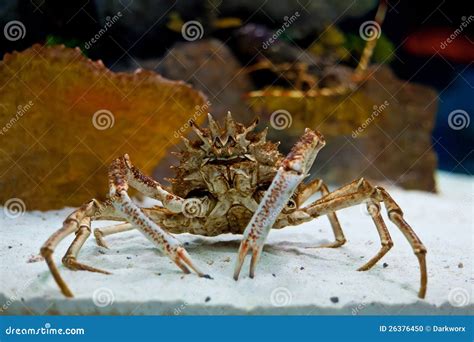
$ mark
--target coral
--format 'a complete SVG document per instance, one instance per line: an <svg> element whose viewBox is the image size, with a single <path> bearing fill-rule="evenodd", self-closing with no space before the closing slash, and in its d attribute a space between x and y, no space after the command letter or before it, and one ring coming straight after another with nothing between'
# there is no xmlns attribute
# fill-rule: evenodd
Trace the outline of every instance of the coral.
<svg viewBox="0 0 474 342"><path fill-rule="evenodd" d="M177 142L175 132L183 133L189 118L201 123L200 109L206 102L204 95L182 82L170 81L151 71L138 70L134 73L115 73L109 70L99 61L91 61L84 56L79 49L70 49L63 46L46 47L36 45L24 51L6 54L0 65L1 102L0 109L0 172L0 203L12 198L19 198L24 201L27 209L48 209L59 208L65 205L77 206L93 197L103 197L108 184L103 176L110 161L126 152L132 154L136 163L149 174L167 152L167 147Z"/></svg>

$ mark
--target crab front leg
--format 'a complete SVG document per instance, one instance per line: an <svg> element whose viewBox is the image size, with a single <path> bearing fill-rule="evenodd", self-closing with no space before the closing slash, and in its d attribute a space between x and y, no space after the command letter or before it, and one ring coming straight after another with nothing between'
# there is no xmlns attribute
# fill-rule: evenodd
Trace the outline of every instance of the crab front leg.
<svg viewBox="0 0 474 342"><path fill-rule="evenodd" d="M194 271L201 277L205 277L209 278L211 277L201 271L195 266L187 252L178 240L150 219L130 198L127 192L128 188L127 174L130 169L130 162L127 156L116 159L111 165L109 171L109 177L110 195L113 205L118 212L122 213L127 222L132 224L164 253L185 273L190 273L188 267Z"/></svg>
<svg viewBox="0 0 474 342"><path fill-rule="evenodd" d="M234 273L234 280L238 279L245 257L250 249L252 252L249 277L254 278L256 265L262 252L263 246L270 230L297 187L306 176L314 161L318 152L325 144L324 139L320 134L309 129L306 129L304 134L281 164L271 184L265 193L257 209L246 228L243 235L243 239L240 245Z"/></svg>

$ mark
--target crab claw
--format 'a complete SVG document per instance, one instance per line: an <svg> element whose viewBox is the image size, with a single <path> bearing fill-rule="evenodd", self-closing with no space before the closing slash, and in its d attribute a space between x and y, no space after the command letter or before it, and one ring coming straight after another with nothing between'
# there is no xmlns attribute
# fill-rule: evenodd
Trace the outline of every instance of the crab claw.
<svg viewBox="0 0 474 342"><path fill-rule="evenodd" d="M325 144L324 139L320 134L309 129L306 129L305 133L295 145L289 154L283 161L277 173L245 230L243 235L243 239L239 248L238 256L234 273L234 279L238 280L241 269L246 256L250 249L252 252L249 276L254 278L256 265L261 255L266 238L268 234L281 212L288 202L297 187L306 176L314 161L318 152Z"/></svg>
<svg viewBox="0 0 474 342"><path fill-rule="evenodd" d="M252 251L252 255L250 265L249 277L254 279L256 266L259 259L261 255L262 248L256 245L251 245L251 241L248 237L242 241L239 249L237 262L233 277L237 282L244 261L249 249Z"/></svg>
<svg viewBox="0 0 474 342"><path fill-rule="evenodd" d="M211 279L213 278L209 275L201 271L192 261L189 255L186 250L182 247L177 247L176 250L175 256L173 259L174 263L185 273L189 275L190 271L188 267L192 269L199 277L208 278L206 279Z"/></svg>

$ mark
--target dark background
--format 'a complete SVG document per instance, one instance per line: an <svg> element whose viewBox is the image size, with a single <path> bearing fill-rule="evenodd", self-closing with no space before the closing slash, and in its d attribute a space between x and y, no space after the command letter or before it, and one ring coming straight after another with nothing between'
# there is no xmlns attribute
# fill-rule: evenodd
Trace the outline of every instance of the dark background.
<svg viewBox="0 0 474 342"><path fill-rule="evenodd" d="M400 78L434 87L439 93L437 121L433 134L433 142L439 158L439 167L445 170L469 174L474 173L473 139L474 123L461 130L454 130L449 127L447 117L452 110L461 109L467 112L471 118L474 111L474 72L472 66L474 43L473 33L474 21L469 25L450 47L455 54L450 56L443 55L443 51L429 46L439 47L439 42L459 27L463 17L469 17L473 11L468 8L468 1L400 1L389 1L388 11L383 27L383 32L396 48L396 56L391 63L391 67ZM102 59L106 65L115 70L135 68L133 58L150 58L162 56L175 42L184 40L180 33L166 27L168 20L164 13L177 11L185 22L197 18L204 24L206 34L228 41L231 47L234 31L230 29L214 30L206 26L217 13L209 14L209 2L193 0L178 1L158 0L152 13L144 13L147 17L156 15L157 22L151 27L146 27L146 21L139 20L141 13L133 13L136 22L129 24L129 33L122 27L114 27L86 54L93 59ZM3 27L9 20L19 20L26 25L26 36L19 41L11 42L1 35L0 53L23 50L35 43L63 43L71 46L83 44L96 34L101 27L100 9L104 3L100 1L65 1L31 0L7 1L0 4L0 23ZM218 13L218 17L236 17L273 28L278 27L282 24L270 18L265 13L237 7L230 13L224 9ZM356 17L345 16L336 21L337 26L345 32L357 32L361 23L374 18L376 2L364 14ZM122 8L125 16L136 9L136 0L123 0L116 5ZM133 30L147 32L138 41Z"/></svg>

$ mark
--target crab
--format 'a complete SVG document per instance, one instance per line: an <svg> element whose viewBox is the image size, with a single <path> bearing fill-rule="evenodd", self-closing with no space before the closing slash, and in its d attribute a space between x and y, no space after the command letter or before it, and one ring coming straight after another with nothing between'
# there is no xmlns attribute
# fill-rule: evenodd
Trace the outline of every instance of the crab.
<svg viewBox="0 0 474 342"><path fill-rule="evenodd" d="M416 234L404 219L402 210L384 188L371 185L364 177L331 192L321 179L304 182L318 153L325 145L325 140L319 132L307 129L285 158L278 150L278 144L265 139L268 129L256 132L257 119L247 126L235 121L229 111L222 128L209 113L209 128L200 128L193 122L189 122L198 139L192 142L183 136L184 147L177 153L180 163L175 167L176 177L170 180L172 186L168 189L155 180L145 175L133 165L128 155L115 159L109 167L109 192L107 200L102 201L95 199L85 203L66 218L61 229L52 234L42 247L40 251L61 291L67 297L74 296L61 276L54 262L53 253L58 243L70 234L75 234L75 238L61 261L70 270L83 270L108 274L108 272L79 262L77 257L82 246L91 233L91 220L112 220L126 222L93 230L98 246L107 247L105 236L136 229L151 241L185 273L193 271L200 277L212 278L198 267L174 234L186 232L206 236L214 236L226 233L243 234L235 264L234 279L238 280L245 257L250 252L251 256L249 277L253 277L267 237L271 229L279 229L304 223L322 216L327 216L335 236L334 242L319 247L337 248L346 242L343 231L336 215L336 211L365 202L380 237L381 247L378 253L358 270L365 271L373 267L394 245L381 214L380 202L385 205L389 218L402 232L418 258L421 280L418 296L424 299L427 286L426 249ZM128 191L131 186L143 194L160 201L162 205L142 209L130 198ZM304 205L315 193L321 193L321 198Z"/></svg>

